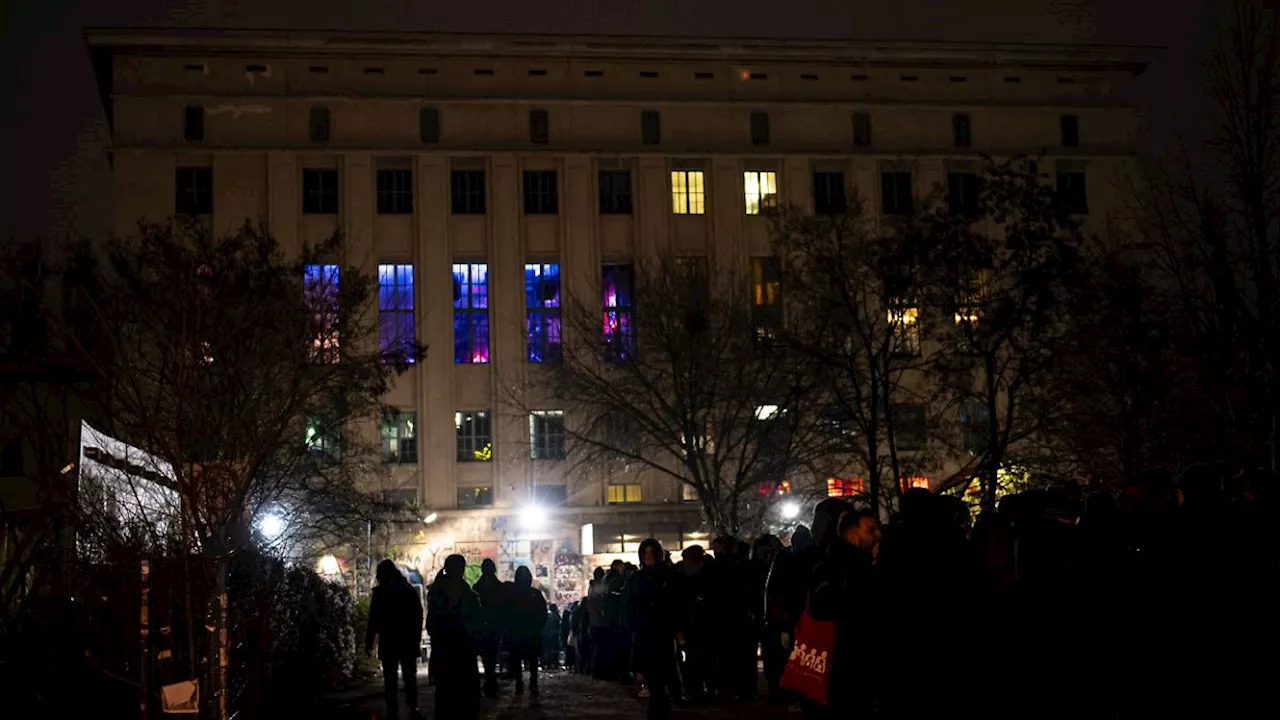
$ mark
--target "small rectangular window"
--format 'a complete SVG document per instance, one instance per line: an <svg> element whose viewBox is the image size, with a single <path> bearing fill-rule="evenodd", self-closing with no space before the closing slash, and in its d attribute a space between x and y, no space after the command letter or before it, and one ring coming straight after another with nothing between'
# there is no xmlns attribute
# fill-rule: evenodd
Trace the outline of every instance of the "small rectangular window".
<svg viewBox="0 0 1280 720"><path fill-rule="evenodd" d="M910 172L881 172L882 213L886 215L909 215L913 208L912 178Z"/></svg>
<svg viewBox="0 0 1280 720"><path fill-rule="evenodd" d="M329 71L329 67L325 66L309 66L308 71L313 74L327 74Z"/></svg>
<svg viewBox="0 0 1280 720"><path fill-rule="evenodd" d="M440 121L438 108L432 107L425 107L420 109L419 114L419 121L420 141L425 144L435 144L439 142L440 136Z"/></svg>
<svg viewBox="0 0 1280 720"><path fill-rule="evenodd" d="M634 359L636 347L632 317L634 278L634 266L630 264L604 264L602 268L601 281L603 320L603 336L608 349L608 358L616 362L625 362Z"/></svg>
<svg viewBox="0 0 1280 720"><path fill-rule="evenodd" d="M337 214L339 205L338 170L334 169L303 169L303 214Z"/></svg>
<svg viewBox="0 0 1280 720"><path fill-rule="evenodd" d="M751 141L753 145L759 146L768 145L770 142L770 124L768 112L752 112L750 116L750 123Z"/></svg>
<svg viewBox="0 0 1280 720"><path fill-rule="evenodd" d="M250 64L245 66L245 71L248 73L266 73L268 70L267 66L262 64Z"/></svg>
<svg viewBox="0 0 1280 720"><path fill-rule="evenodd" d="M566 457L564 414L563 410L535 410L529 414L530 460L560 460Z"/></svg>
<svg viewBox="0 0 1280 720"><path fill-rule="evenodd" d="M525 275L527 357L529 363L557 363L562 361L561 321L561 287L560 266L556 263L526 263L524 267Z"/></svg>
<svg viewBox="0 0 1280 720"><path fill-rule="evenodd" d="M587 70L583 73L585 77L604 77L604 71L600 70Z"/></svg>
<svg viewBox="0 0 1280 720"><path fill-rule="evenodd" d="M200 142L204 140L205 111L203 105L190 105L184 107L184 139L188 142Z"/></svg>
<svg viewBox="0 0 1280 720"><path fill-rule="evenodd" d="M320 415L311 415L306 418L304 434L305 443L312 461L319 465L331 465L341 460L341 430L340 423L333 418Z"/></svg>
<svg viewBox="0 0 1280 720"><path fill-rule="evenodd" d="M364 67L364 74L369 75L384 75L384 68L380 67Z"/></svg>
<svg viewBox="0 0 1280 720"><path fill-rule="evenodd" d="M867 113L857 113L853 115L852 122L853 145L859 147L866 147L871 145L872 135L871 116Z"/></svg>
<svg viewBox="0 0 1280 720"><path fill-rule="evenodd" d="M695 170L676 170L671 172L672 205L674 214L691 214L700 215L705 213L704 172Z"/></svg>
<svg viewBox="0 0 1280 720"><path fill-rule="evenodd" d="M781 328L783 321L783 306L781 300L781 271L779 258L774 256L751 257L752 322L756 337L761 339L770 338Z"/></svg>
<svg viewBox="0 0 1280 720"><path fill-rule="evenodd" d="M845 479L837 478L828 478L827 483L827 497L854 497L861 495L865 492L865 483L863 479L859 478L849 478Z"/></svg>
<svg viewBox="0 0 1280 720"><path fill-rule="evenodd" d="M212 169L208 167L179 167L176 171L175 213L181 215L206 215L212 213Z"/></svg>
<svg viewBox="0 0 1280 720"><path fill-rule="evenodd" d="M776 171L745 171L744 176L744 196L746 215L757 215L778 208L777 184Z"/></svg>
<svg viewBox="0 0 1280 720"><path fill-rule="evenodd" d="M304 267L304 302L314 319L315 325L309 359L314 364L334 364L340 361L339 267L334 264L309 264Z"/></svg>
<svg viewBox="0 0 1280 720"><path fill-rule="evenodd" d="M532 489L532 501L539 507L560 507L566 505L568 500L568 487L564 484L535 484Z"/></svg>
<svg viewBox="0 0 1280 720"><path fill-rule="evenodd" d="M485 411L461 411L455 413L456 445L456 459L460 462L486 462L492 460L492 443L491 424L489 412Z"/></svg>
<svg viewBox="0 0 1280 720"><path fill-rule="evenodd" d="M525 215L553 215L558 213L558 198L557 173L553 170L526 170L523 175Z"/></svg>
<svg viewBox="0 0 1280 720"><path fill-rule="evenodd" d="M895 355L906 356L918 356L920 352L920 340L919 309L913 300L899 300L888 302L887 320L892 330L892 337L891 350Z"/></svg>
<svg viewBox="0 0 1280 720"><path fill-rule="evenodd" d="M639 71L639 77L649 79L656 78L660 75L655 71Z"/></svg>
<svg viewBox="0 0 1280 720"><path fill-rule="evenodd" d="M752 80L764 80L768 79L767 73L761 72L750 72L747 79Z"/></svg>
<svg viewBox="0 0 1280 720"><path fill-rule="evenodd" d="M413 174L411 169L381 169L376 172L377 214L411 214L413 210Z"/></svg>
<svg viewBox="0 0 1280 720"><path fill-rule="evenodd" d="M378 264L378 275L379 339L383 363L414 363L415 359L414 270L412 264Z"/></svg>
<svg viewBox="0 0 1280 720"><path fill-rule="evenodd" d="M714 79L714 74L710 72L695 72L694 75L695 79L702 80Z"/></svg>
<svg viewBox="0 0 1280 720"><path fill-rule="evenodd" d="M311 143L327 143L330 139L331 128L330 123L330 113L329 108L321 106L312 106L309 112L309 131Z"/></svg>
<svg viewBox="0 0 1280 720"><path fill-rule="evenodd" d="M811 81L815 81L819 79L818 75L814 74L801 74L800 77L802 80Z"/></svg>
<svg viewBox="0 0 1280 720"><path fill-rule="evenodd" d="M970 115L963 113L957 113L952 116L952 122L953 142L956 147L963 148L970 148L972 143L971 132L971 122Z"/></svg>
<svg viewBox="0 0 1280 720"><path fill-rule="evenodd" d="M912 75L902 75L899 79L903 82L915 82L919 80L918 76Z"/></svg>
<svg viewBox="0 0 1280 720"><path fill-rule="evenodd" d="M417 69L417 74L422 75L436 75L438 71L436 68L428 67L422 67Z"/></svg>
<svg viewBox="0 0 1280 720"><path fill-rule="evenodd" d="M838 215L847 213L847 204L844 172L836 172L826 171L813 173L814 210L816 214L833 215Z"/></svg>
<svg viewBox="0 0 1280 720"><path fill-rule="evenodd" d="M915 403L903 403L892 406L892 417L894 424L894 435L898 450L917 451L924 449L926 442L926 427L924 405Z"/></svg>
<svg viewBox="0 0 1280 720"><path fill-rule="evenodd" d="M384 464L416 464L418 460L416 446L416 412L408 411L384 412L381 429L381 459Z"/></svg>
<svg viewBox="0 0 1280 720"><path fill-rule="evenodd" d="M1063 115L1060 120L1061 138L1061 145L1066 148L1078 148L1080 143L1078 115Z"/></svg>
<svg viewBox="0 0 1280 720"><path fill-rule="evenodd" d="M485 175L484 170L452 170L451 175L451 198L453 214L484 214L486 210Z"/></svg>
<svg viewBox="0 0 1280 720"><path fill-rule="evenodd" d="M452 268L454 323L455 364L487 364L490 359L489 341L488 286L487 263L453 263Z"/></svg>
<svg viewBox="0 0 1280 720"><path fill-rule="evenodd" d="M203 73L205 70L205 65L202 63L189 63L182 65L185 71L195 72L199 72Z"/></svg>
<svg viewBox="0 0 1280 720"><path fill-rule="evenodd" d="M494 71L491 69L483 68L473 69L473 74L477 76L490 76L494 75Z"/></svg>
<svg viewBox="0 0 1280 720"><path fill-rule="evenodd" d="M549 115L547 110L531 110L529 114L529 124L530 142L537 144L544 144L548 143L550 130L549 125Z"/></svg>
<svg viewBox="0 0 1280 720"><path fill-rule="evenodd" d="M955 215L970 215L976 212L978 204L978 177L975 173L967 172L950 172L947 176L947 190L948 206L951 213Z"/></svg>
<svg viewBox="0 0 1280 720"><path fill-rule="evenodd" d="M600 199L599 206L601 214L632 214L631 176L629 171L608 170L599 172L599 191Z"/></svg>
<svg viewBox="0 0 1280 720"><path fill-rule="evenodd" d="M642 485L638 483L630 483L626 484L609 484L607 492L607 500L609 504L620 504L639 503L643 501Z"/></svg>
<svg viewBox="0 0 1280 720"><path fill-rule="evenodd" d="M658 111L642 111L641 115L642 129L642 143L648 145L656 145L660 143L661 133L660 115Z"/></svg>
<svg viewBox="0 0 1280 720"><path fill-rule="evenodd" d="M543 69L531 69L526 73L530 76L537 76L535 77L547 76L548 74L547 70Z"/></svg>
<svg viewBox="0 0 1280 720"><path fill-rule="evenodd" d="M459 487L456 492L457 496L457 504L459 508L489 507L494 504L494 495L491 487Z"/></svg>
<svg viewBox="0 0 1280 720"><path fill-rule="evenodd" d="M1057 194L1060 207L1066 213L1079 215L1088 214L1086 176L1084 170L1071 170L1057 172Z"/></svg>

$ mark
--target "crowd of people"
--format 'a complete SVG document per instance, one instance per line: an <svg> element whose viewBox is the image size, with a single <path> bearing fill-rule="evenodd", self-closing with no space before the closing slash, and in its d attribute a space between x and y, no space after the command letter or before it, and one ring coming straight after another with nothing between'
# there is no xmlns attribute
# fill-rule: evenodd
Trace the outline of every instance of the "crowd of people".
<svg viewBox="0 0 1280 720"><path fill-rule="evenodd" d="M1162 470L1147 473L1120 492L1089 495L1081 511L1059 506L1042 490L1010 495L971 524L969 508L959 499L910 489L883 529L877 514L844 499L829 498L816 505L811 524L794 527L788 546L769 534L749 544L728 535L714 539L710 552L695 544L674 558L653 538L640 544L637 565L620 561L595 571L586 596L564 609L548 608L523 567L512 585L500 582L490 562L473 589L466 586L463 558L452 556L428 593L428 622L439 717L475 717L481 685L474 658L484 661L483 693L496 695L499 649L507 650L517 678L527 668L530 692L536 692L538 663L565 664L572 671L641 687L651 718L668 718L673 702L710 703L756 699L762 666L766 701L782 706L800 704L806 718L1131 718L1254 717L1272 702L1260 696L1278 666L1267 660L1277 638L1276 598L1280 587L1280 516L1272 474L1227 479L1209 467L1194 467L1175 480ZM826 704L804 700L779 687L802 613L835 625Z"/></svg>

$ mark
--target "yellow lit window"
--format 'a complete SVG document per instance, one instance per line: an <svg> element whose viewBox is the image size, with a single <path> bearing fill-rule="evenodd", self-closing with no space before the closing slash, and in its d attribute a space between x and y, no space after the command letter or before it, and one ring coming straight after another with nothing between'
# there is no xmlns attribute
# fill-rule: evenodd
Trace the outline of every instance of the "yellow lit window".
<svg viewBox="0 0 1280 720"><path fill-rule="evenodd" d="M900 483L903 490L918 488L929 490L930 488L930 483L928 477L911 477L909 478L901 478Z"/></svg>
<svg viewBox="0 0 1280 720"><path fill-rule="evenodd" d="M674 214L690 214L699 215L704 214L705 209L704 200L704 175L702 171L684 170L677 170L671 172L672 206Z"/></svg>
<svg viewBox="0 0 1280 720"><path fill-rule="evenodd" d="M965 324L976 325L980 317L982 305L985 299L986 277L984 273L974 273L962 281L958 289L955 319L957 325Z"/></svg>
<svg viewBox="0 0 1280 720"><path fill-rule="evenodd" d="M919 310L915 305L891 305L888 311L888 321L893 328L895 352L910 354L918 354L920 347Z"/></svg>
<svg viewBox="0 0 1280 720"><path fill-rule="evenodd" d="M610 484L608 487L608 495L607 499L609 504L637 503L642 502L642 492L641 485L637 483L631 484Z"/></svg>
<svg viewBox="0 0 1280 720"><path fill-rule="evenodd" d="M750 215L758 215L763 210L777 208L777 194L776 171L746 171L744 175L744 189L746 213Z"/></svg>
<svg viewBox="0 0 1280 720"><path fill-rule="evenodd" d="M681 483L681 500L684 502L695 502L699 500L697 491L695 487L687 483Z"/></svg>

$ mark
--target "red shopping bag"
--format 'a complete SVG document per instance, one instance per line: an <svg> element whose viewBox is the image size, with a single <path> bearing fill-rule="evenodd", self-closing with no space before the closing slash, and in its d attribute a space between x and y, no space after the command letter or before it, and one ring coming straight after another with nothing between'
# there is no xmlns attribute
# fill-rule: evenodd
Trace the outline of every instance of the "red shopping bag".
<svg viewBox="0 0 1280 720"><path fill-rule="evenodd" d="M796 628L793 648L785 667L780 686L818 704L827 705L829 696L829 674L835 643L835 623L814 620L806 608L800 617Z"/></svg>

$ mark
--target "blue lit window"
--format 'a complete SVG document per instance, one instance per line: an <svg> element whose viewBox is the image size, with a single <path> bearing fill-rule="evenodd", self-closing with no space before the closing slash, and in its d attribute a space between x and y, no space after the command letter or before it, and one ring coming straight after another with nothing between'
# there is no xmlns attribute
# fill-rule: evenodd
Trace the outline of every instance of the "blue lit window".
<svg viewBox="0 0 1280 720"><path fill-rule="evenodd" d="M384 362L414 362L414 273L412 264L379 264L378 269L379 293L379 333L380 347Z"/></svg>
<svg viewBox="0 0 1280 720"><path fill-rule="evenodd" d="M544 264L530 263L525 265L526 317L526 332L529 363L560 362L562 358L561 345L561 302L560 269L558 264Z"/></svg>
<svg viewBox="0 0 1280 720"><path fill-rule="evenodd" d="M454 312L454 332L455 364L481 364L489 362L489 335L487 289L487 263L454 263L452 269Z"/></svg>
<svg viewBox="0 0 1280 720"><path fill-rule="evenodd" d="M631 264L604 264L602 268L601 282L603 315L603 337L609 349L610 360L622 361L632 360L635 353L635 342L632 313L634 280L634 270Z"/></svg>
<svg viewBox="0 0 1280 720"><path fill-rule="evenodd" d="M315 326L311 354L312 362L330 364L338 362L340 353L338 300L339 282L339 266L335 264L311 264L304 267L304 296L306 304L313 314Z"/></svg>

